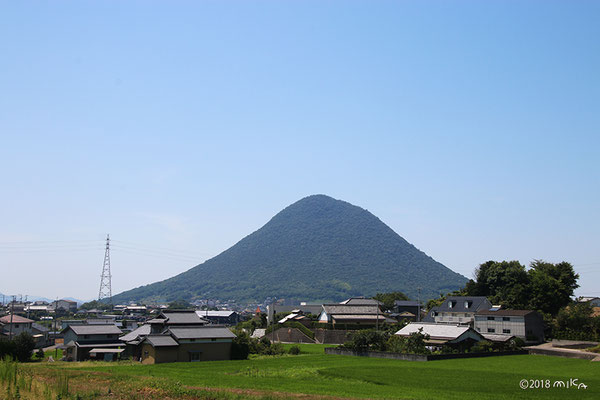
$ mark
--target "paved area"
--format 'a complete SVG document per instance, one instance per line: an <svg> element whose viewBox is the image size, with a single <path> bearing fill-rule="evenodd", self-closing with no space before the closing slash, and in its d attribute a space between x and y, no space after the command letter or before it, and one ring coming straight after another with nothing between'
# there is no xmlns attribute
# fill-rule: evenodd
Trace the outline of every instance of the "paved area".
<svg viewBox="0 0 600 400"><path fill-rule="evenodd" d="M585 359L595 361L600 361L600 357L598 353L589 352L576 349L557 347L553 346L553 343L545 343L540 345L534 346L527 346L522 349L528 350L530 354L557 356L570 358L574 358Z"/></svg>

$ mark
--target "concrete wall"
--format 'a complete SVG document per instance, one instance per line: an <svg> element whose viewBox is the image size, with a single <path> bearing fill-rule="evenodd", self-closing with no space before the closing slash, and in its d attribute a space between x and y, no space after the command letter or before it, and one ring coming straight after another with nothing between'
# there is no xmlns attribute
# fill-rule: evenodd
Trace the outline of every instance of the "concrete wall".
<svg viewBox="0 0 600 400"><path fill-rule="evenodd" d="M314 329L315 337L315 342L323 344L342 344L350 340L350 336L355 331L342 330Z"/></svg>
<svg viewBox="0 0 600 400"><path fill-rule="evenodd" d="M265 335L269 340L273 340L277 342L292 343L315 343L315 341L296 328L282 327L271 333Z"/></svg>

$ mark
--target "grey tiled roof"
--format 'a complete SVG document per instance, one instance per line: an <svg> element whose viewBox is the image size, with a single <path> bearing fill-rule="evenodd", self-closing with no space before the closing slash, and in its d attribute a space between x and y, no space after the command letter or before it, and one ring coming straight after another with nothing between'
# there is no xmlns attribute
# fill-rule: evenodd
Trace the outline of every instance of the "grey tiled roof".
<svg viewBox="0 0 600 400"><path fill-rule="evenodd" d="M340 304L351 305L380 305L383 304L374 299L368 298L350 298L340 303Z"/></svg>
<svg viewBox="0 0 600 400"><path fill-rule="evenodd" d="M180 325L187 324L185 325L196 324L205 324L208 322L199 316L194 310L189 311L163 311L159 317L151 322L158 322L163 317L167 318L165 324L170 325L176 324Z"/></svg>
<svg viewBox="0 0 600 400"><path fill-rule="evenodd" d="M119 338L121 340L127 342L132 341L137 339L141 336L146 336L150 334L151 330L151 326L148 324L144 324L131 332L124 335Z"/></svg>
<svg viewBox="0 0 600 400"><path fill-rule="evenodd" d="M71 325L65 329L63 332L69 329L73 330L75 334L80 335L86 335L109 334L122 334L122 332L119 328L114 325Z"/></svg>
<svg viewBox="0 0 600 400"><path fill-rule="evenodd" d="M490 308L488 307L492 305L487 301L487 298L482 296L448 296L442 305L437 307L432 308L432 310L440 312L474 312L479 310L483 307ZM470 305L467 309L465 306L465 302L469 302ZM452 307L449 306L450 302L454 302Z"/></svg>
<svg viewBox="0 0 600 400"><path fill-rule="evenodd" d="M235 338L236 336L228 329L224 327L170 327L169 332L177 339L201 339L224 338Z"/></svg>
<svg viewBox="0 0 600 400"><path fill-rule="evenodd" d="M149 335L144 339L154 347L162 347L177 346L179 345L171 336L167 335Z"/></svg>
<svg viewBox="0 0 600 400"><path fill-rule="evenodd" d="M382 314L382 311L377 311L378 305L353 305L331 304L323 304L323 309L326 313L330 315L349 314L353 315L362 314L374 315L378 314Z"/></svg>

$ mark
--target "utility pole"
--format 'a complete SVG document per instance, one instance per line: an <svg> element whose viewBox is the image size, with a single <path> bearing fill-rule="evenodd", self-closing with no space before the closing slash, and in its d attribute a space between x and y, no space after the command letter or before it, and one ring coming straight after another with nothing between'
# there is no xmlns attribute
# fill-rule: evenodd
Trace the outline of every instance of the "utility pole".
<svg viewBox="0 0 600 400"><path fill-rule="evenodd" d="M111 274L110 263L110 241L109 236L107 233L105 252L99 292L98 301L100 301L104 299L108 299L108 302L112 304Z"/></svg>
<svg viewBox="0 0 600 400"><path fill-rule="evenodd" d="M379 301L375 299L376 303L376 331L378 331L379 313Z"/></svg>
<svg viewBox="0 0 600 400"><path fill-rule="evenodd" d="M11 313L9 333L9 341L12 340L13 321L14 309L14 304L16 300L16 296L13 296L13 300L11 304Z"/></svg>
<svg viewBox="0 0 600 400"><path fill-rule="evenodd" d="M418 291L418 307L417 322L420 322L421 313L420 306L421 306L420 299L420 295L421 289L419 286Z"/></svg>

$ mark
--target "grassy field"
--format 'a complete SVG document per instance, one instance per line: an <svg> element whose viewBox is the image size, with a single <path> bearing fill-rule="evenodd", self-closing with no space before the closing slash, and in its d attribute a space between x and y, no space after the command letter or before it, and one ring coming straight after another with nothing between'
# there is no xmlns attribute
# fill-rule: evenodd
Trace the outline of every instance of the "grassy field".
<svg viewBox="0 0 600 400"><path fill-rule="evenodd" d="M398 399L505 399L524 398L541 399L600 398L600 364L583 360L524 355L425 362L415 362L368 358L324 355L322 345L301 345L303 354L296 356L264 356L242 361L232 361L146 365L130 363L105 363L101 362L34 364L26 366L30 373L51 376L58 374L66 374L72 377L72 388L85 387L85 379L98 384L88 384L88 389L94 388L94 398L103 398L102 394L111 388L112 398L245 398L250 397L273 398L291 398L303 393L305 398L375 398ZM555 388L521 389L519 384L522 379L548 381L552 385L558 380L567 382L571 377L587 385L587 389Z"/></svg>

